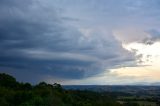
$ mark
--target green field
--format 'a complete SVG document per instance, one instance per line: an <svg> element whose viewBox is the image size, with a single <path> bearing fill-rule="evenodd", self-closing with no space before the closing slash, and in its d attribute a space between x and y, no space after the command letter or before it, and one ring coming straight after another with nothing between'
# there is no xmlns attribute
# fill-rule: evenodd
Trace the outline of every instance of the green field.
<svg viewBox="0 0 160 106"><path fill-rule="evenodd" d="M140 105L138 106L157 106L155 102L143 101L130 101L130 103L136 103ZM127 102L128 101L118 101L118 103L123 104Z"/></svg>
<svg viewBox="0 0 160 106"><path fill-rule="evenodd" d="M155 102L142 101L133 101L139 104L141 106L157 106Z"/></svg>

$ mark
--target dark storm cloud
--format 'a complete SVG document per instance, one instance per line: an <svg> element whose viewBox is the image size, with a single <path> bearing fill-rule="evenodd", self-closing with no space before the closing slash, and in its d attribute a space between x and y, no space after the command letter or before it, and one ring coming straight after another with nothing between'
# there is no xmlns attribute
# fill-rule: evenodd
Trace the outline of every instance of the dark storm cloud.
<svg viewBox="0 0 160 106"><path fill-rule="evenodd" d="M158 41L160 41L160 32L158 30L154 29L148 31L147 32L149 36L148 36L142 41L146 44L150 44L150 45Z"/></svg>
<svg viewBox="0 0 160 106"><path fill-rule="evenodd" d="M106 38L102 38L101 33L96 32L92 34L94 36L87 38L80 32L75 28L71 27L66 27L65 22L61 20L62 18L58 13L55 8L47 5L42 1L34 1L30 0L26 1L10 0L1 0L0 3L0 62L1 72L4 72L9 69L8 73L13 73L16 77L20 79L33 81L34 80L39 80L45 76L49 75L55 77L71 79L78 79L86 77L99 73L108 68L114 67L124 63L128 61L133 61L133 55L124 50L121 45L112 35ZM32 76L33 78L28 78ZM25 76L24 78L21 76Z"/></svg>

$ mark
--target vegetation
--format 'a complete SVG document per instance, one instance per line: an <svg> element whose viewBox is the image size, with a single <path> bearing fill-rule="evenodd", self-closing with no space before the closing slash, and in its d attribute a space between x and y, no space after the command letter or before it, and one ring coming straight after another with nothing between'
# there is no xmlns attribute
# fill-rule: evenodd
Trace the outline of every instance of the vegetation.
<svg viewBox="0 0 160 106"><path fill-rule="evenodd" d="M84 90L85 91L75 90L64 90L61 86L61 85L56 83L52 85L44 82L42 82L34 86L28 83L20 83L16 81L16 79L9 75L3 73L1 74L0 75L0 106L140 106L136 103L129 102L123 103L121 103L115 100L116 97L114 93L103 93Z"/></svg>

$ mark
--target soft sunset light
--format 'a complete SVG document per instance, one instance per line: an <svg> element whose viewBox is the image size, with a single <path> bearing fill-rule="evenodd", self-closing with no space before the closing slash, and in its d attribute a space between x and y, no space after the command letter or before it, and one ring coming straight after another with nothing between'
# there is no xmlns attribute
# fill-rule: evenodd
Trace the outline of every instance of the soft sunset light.
<svg viewBox="0 0 160 106"><path fill-rule="evenodd" d="M55 82L63 84L134 84L138 84L145 81L146 83L151 82L160 82L159 78L160 64L160 25L159 16L160 18L159 0L26 0L22 1L14 0L2 0L0 3L0 48L0 72L8 73L14 76L21 81L27 81L33 83L43 80L51 83Z"/></svg>

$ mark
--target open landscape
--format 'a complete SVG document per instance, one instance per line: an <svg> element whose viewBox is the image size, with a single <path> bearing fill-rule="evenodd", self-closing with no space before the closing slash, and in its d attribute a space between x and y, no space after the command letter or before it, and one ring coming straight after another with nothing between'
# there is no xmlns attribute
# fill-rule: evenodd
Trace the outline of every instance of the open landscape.
<svg viewBox="0 0 160 106"><path fill-rule="evenodd" d="M130 103L136 103L140 106L159 106L160 102L160 86L150 86L130 85L70 85L66 86L62 86L66 89L69 90L80 90L85 91L83 90L99 92L105 94L112 95L116 100L117 101L121 104Z"/></svg>
<svg viewBox="0 0 160 106"><path fill-rule="evenodd" d="M160 106L160 0L0 0L0 106Z"/></svg>
<svg viewBox="0 0 160 106"><path fill-rule="evenodd" d="M62 85L56 83L52 84L48 84L44 82L40 82L40 83L36 85L32 85L28 83L23 83L17 82L15 78L9 75L2 73L4 74L0 74L0 106L159 106L160 102L160 87L158 86L109 86L105 85L101 86L93 85L88 85L60 86Z"/></svg>

